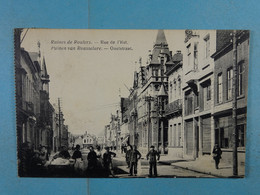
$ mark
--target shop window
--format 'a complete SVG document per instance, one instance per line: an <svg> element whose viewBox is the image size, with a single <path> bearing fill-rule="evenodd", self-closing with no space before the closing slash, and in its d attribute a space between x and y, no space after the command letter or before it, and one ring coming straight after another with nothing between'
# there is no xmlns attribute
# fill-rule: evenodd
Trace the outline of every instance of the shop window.
<svg viewBox="0 0 260 195"><path fill-rule="evenodd" d="M227 133L226 134L225 130L227 131L227 129L221 128L217 129L215 131L215 141L220 147L221 148L229 148L229 140L228 136L226 136Z"/></svg>

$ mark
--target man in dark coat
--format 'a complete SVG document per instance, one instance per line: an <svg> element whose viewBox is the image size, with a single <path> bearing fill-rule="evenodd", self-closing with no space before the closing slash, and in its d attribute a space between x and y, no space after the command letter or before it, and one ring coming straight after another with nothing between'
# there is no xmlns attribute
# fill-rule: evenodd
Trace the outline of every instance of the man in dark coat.
<svg viewBox="0 0 260 195"><path fill-rule="evenodd" d="M152 171L153 169L154 173L154 176L157 177L157 167L156 156L158 157L157 161L158 160L160 159L160 155L155 149L154 151L154 146L152 146L151 145L150 150L146 156L147 160L149 159L149 177L152 177L153 176Z"/></svg>
<svg viewBox="0 0 260 195"><path fill-rule="evenodd" d="M130 155L132 148L132 146L127 146L127 150L125 155L127 166L128 164L127 168L130 168Z"/></svg>
<svg viewBox="0 0 260 195"><path fill-rule="evenodd" d="M89 147L90 152L88 154L87 158L88 162L88 166L87 171L90 177L94 177L95 172L97 165L97 155L92 146Z"/></svg>
<svg viewBox="0 0 260 195"><path fill-rule="evenodd" d="M141 157L141 155L139 151L138 151L136 146L133 146L133 148L130 152L130 172L129 176L132 176L133 174L133 170L135 175L136 177L137 171L137 165L138 161Z"/></svg>
<svg viewBox="0 0 260 195"><path fill-rule="evenodd" d="M215 165L216 169L220 168L218 167L221 157L222 152L219 146L217 145L219 144L215 144L214 148L213 149L213 153L212 151L213 155L213 159L215 160Z"/></svg>
<svg viewBox="0 0 260 195"><path fill-rule="evenodd" d="M105 170L107 178L110 174L114 177L113 167L112 160L112 156L114 157L117 155L113 152L110 152L109 149L109 147L105 147L106 152L103 155L103 163Z"/></svg>

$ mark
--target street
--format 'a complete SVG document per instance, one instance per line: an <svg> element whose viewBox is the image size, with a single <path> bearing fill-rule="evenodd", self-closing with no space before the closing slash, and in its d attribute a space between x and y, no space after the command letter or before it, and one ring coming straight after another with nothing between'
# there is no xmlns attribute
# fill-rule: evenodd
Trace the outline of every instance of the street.
<svg viewBox="0 0 260 195"><path fill-rule="evenodd" d="M211 175L200 173L194 171L188 170L171 165L164 164L159 162L157 165L158 178L162 177L165 178L197 178L195 177L213 178L213 176ZM126 163L121 159L123 158L114 158L114 163L116 176L119 178L148 178L149 172L149 165L147 160L142 159L141 162L141 173L138 173L137 176L128 176L129 174L129 168L128 170Z"/></svg>

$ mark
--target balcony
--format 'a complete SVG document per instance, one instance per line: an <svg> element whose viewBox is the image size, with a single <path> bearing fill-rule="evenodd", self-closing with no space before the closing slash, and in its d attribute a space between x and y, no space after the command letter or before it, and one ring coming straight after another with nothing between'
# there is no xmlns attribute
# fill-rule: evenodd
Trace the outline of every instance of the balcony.
<svg viewBox="0 0 260 195"><path fill-rule="evenodd" d="M180 99L176 100L175 101L170 103L166 105L165 111L165 115L169 115L174 114L178 112L182 112L182 100Z"/></svg>

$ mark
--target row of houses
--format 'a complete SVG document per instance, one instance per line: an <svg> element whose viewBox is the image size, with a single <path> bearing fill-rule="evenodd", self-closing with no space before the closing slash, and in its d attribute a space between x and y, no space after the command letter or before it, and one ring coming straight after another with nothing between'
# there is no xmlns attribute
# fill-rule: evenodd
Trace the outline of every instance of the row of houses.
<svg viewBox="0 0 260 195"><path fill-rule="evenodd" d="M105 127L105 139L108 143L107 144L120 146L125 143L137 146L140 151L145 153L152 144L162 152L172 157L195 159L206 155L210 155L215 144L218 144L222 148L224 159L230 162L232 158L233 136L234 125L236 123L238 148L238 156L241 162L245 157L247 102L248 70L249 60L249 31L213 30L186 30L183 42L185 49L184 51L177 51L174 55L170 50L163 30L159 30L155 41L145 66L140 59L140 67L139 71L134 72L134 80L133 85L128 98L121 98L121 117L111 117L111 123ZM233 77L236 70L237 76L237 84L234 85ZM234 120L234 102L236 107ZM236 96L234 96L234 89L237 89Z"/></svg>
<svg viewBox="0 0 260 195"><path fill-rule="evenodd" d="M63 122L65 121L63 113L61 112L60 105L54 104L52 105L49 100L49 86L50 78L48 74L45 58L41 55L40 44L38 41L38 52L29 52L21 47L21 39L22 29L15 29L14 33L15 53L15 68L16 90L16 116L17 138L17 145L19 149L23 143L27 142L31 143L33 149L37 149L41 146L45 146L50 150L57 151L63 146L68 146L68 126Z"/></svg>

